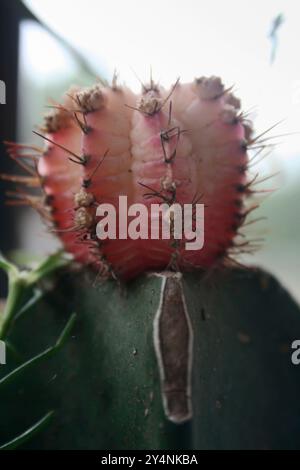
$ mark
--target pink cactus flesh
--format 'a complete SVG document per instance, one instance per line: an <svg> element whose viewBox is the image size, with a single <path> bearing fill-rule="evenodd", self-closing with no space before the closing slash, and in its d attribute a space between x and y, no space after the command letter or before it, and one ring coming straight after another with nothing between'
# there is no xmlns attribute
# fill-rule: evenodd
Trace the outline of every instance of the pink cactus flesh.
<svg viewBox="0 0 300 470"><path fill-rule="evenodd" d="M71 253L80 263L93 266L103 278L114 276L129 279L146 270L172 269L187 270L198 268L206 269L222 261L234 243L234 238L244 218L243 200L247 194L247 146L250 141L249 123L245 121L240 109L240 102L230 91L225 89L220 79L216 77L203 77L185 85L178 82L167 91L151 82L139 96L122 86L103 87L98 84L85 90L73 89L68 93L62 105L58 106L46 117L44 131L39 134L45 138L45 148L38 162L37 170L45 195L46 210L52 219L54 230L61 239L66 250ZM186 251L184 244L174 240L152 239L121 239L100 241L96 235L97 205L101 203L112 203L117 209L119 195L127 195L128 204L141 203L150 208L150 204L163 202L185 204L203 203L205 207L205 221L204 246L200 251Z"/></svg>

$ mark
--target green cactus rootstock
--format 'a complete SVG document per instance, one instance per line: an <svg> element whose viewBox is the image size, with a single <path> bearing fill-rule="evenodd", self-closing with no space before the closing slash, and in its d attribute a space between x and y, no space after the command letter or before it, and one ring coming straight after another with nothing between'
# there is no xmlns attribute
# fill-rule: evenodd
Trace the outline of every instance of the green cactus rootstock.
<svg viewBox="0 0 300 470"><path fill-rule="evenodd" d="M93 288L89 274L65 272L57 276L54 290L48 292L14 323L7 340L13 344L18 356L8 349L7 365L0 367L0 408L1 412L0 443L6 448L13 448L19 435L18 447L29 449L263 449L300 448L300 404L299 400L300 370L291 363L291 342L300 335L300 312L296 304L274 278L259 270L228 269L204 276L200 273L147 275L141 276L122 289L113 280ZM173 319L169 314L170 305L174 314Z"/></svg>

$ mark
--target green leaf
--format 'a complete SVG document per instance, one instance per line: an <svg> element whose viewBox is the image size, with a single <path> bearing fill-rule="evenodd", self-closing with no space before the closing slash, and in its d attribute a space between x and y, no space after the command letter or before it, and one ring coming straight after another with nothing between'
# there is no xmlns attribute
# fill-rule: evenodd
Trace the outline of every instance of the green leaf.
<svg viewBox="0 0 300 470"><path fill-rule="evenodd" d="M8 296L4 311L1 315L0 320L0 339L5 339L9 333L16 316L20 316L34 304L42 296L36 293L33 299L24 306L21 306L24 296L38 281L59 269L68 265L71 261L72 257L60 251L45 259L35 268L31 270L25 270L21 271L13 264L8 261L0 254L0 265L8 274L9 283Z"/></svg>
<svg viewBox="0 0 300 470"><path fill-rule="evenodd" d="M35 289L33 293L33 295L29 300L29 301L25 303L21 309L15 314L14 319L15 320L19 319L24 314L29 310L43 297L45 293L40 289Z"/></svg>
<svg viewBox="0 0 300 470"><path fill-rule="evenodd" d="M36 283L43 278L47 276L53 272L61 268L67 266L71 262L73 258L69 255L63 252L64 251L60 251L50 256L44 260L26 276L26 280L28 285L32 285Z"/></svg>
<svg viewBox="0 0 300 470"><path fill-rule="evenodd" d="M67 323L59 337L56 342L54 346L48 348L42 352L30 359L13 370L5 376L0 380L0 388L5 385L11 382L24 372L45 359L49 357L54 353L58 351L65 343L73 326L76 319L76 315L74 312L70 317Z"/></svg>
<svg viewBox="0 0 300 470"><path fill-rule="evenodd" d="M17 277L19 272L15 265L7 260L2 254L0 251L0 268L2 268L8 275Z"/></svg>
<svg viewBox="0 0 300 470"><path fill-rule="evenodd" d="M67 323L59 337L54 347L57 349L58 349L64 346L65 343L69 336L70 331L71 331L76 320L76 313L73 313L70 317Z"/></svg>
<svg viewBox="0 0 300 470"><path fill-rule="evenodd" d="M32 426L20 435L8 442L1 446L0 445L0 450L11 450L15 449L19 447L24 443L31 439L34 435L38 434L42 429L46 427L52 418L54 414L54 411L49 411L45 416Z"/></svg>

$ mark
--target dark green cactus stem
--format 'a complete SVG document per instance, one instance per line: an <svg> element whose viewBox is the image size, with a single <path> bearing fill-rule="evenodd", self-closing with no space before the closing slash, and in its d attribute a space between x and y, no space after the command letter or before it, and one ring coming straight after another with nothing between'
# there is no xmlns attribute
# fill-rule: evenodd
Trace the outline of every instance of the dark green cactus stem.
<svg viewBox="0 0 300 470"><path fill-rule="evenodd" d="M38 362L0 387L0 443L10 442L40 420L48 410L56 411L45 427L20 447L30 449L195 449L300 448L300 405L299 401L300 369L291 363L291 343L300 337L300 309L274 278L259 270L230 269L204 276L200 273L180 275L144 275L122 289L112 280L93 289L93 275L66 273L58 277L55 288L18 319L10 332L9 339L22 355L24 363L55 342L73 311L77 312L76 321L64 346L42 362ZM0 375L4 377L21 365L9 354L7 365L0 368ZM177 425L169 419L186 422Z"/></svg>

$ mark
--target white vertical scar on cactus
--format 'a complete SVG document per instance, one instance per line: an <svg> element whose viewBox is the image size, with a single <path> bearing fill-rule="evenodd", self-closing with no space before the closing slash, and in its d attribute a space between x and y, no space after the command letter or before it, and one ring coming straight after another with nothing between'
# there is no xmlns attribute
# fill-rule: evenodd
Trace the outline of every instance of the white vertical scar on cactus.
<svg viewBox="0 0 300 470"><path fill-rule="evenodd" d="M154 319L153 328L153 332L154 346L160 373L161 391L163 404L166 417L171 421L177 424L185 422L192 418L192 393L191 389L192 375L193 347L193 330L186 303L182 283L182 275L179 273L165 272L160 274L155 274L162 278L161 283L161 292L159 305Z"/></svg>

